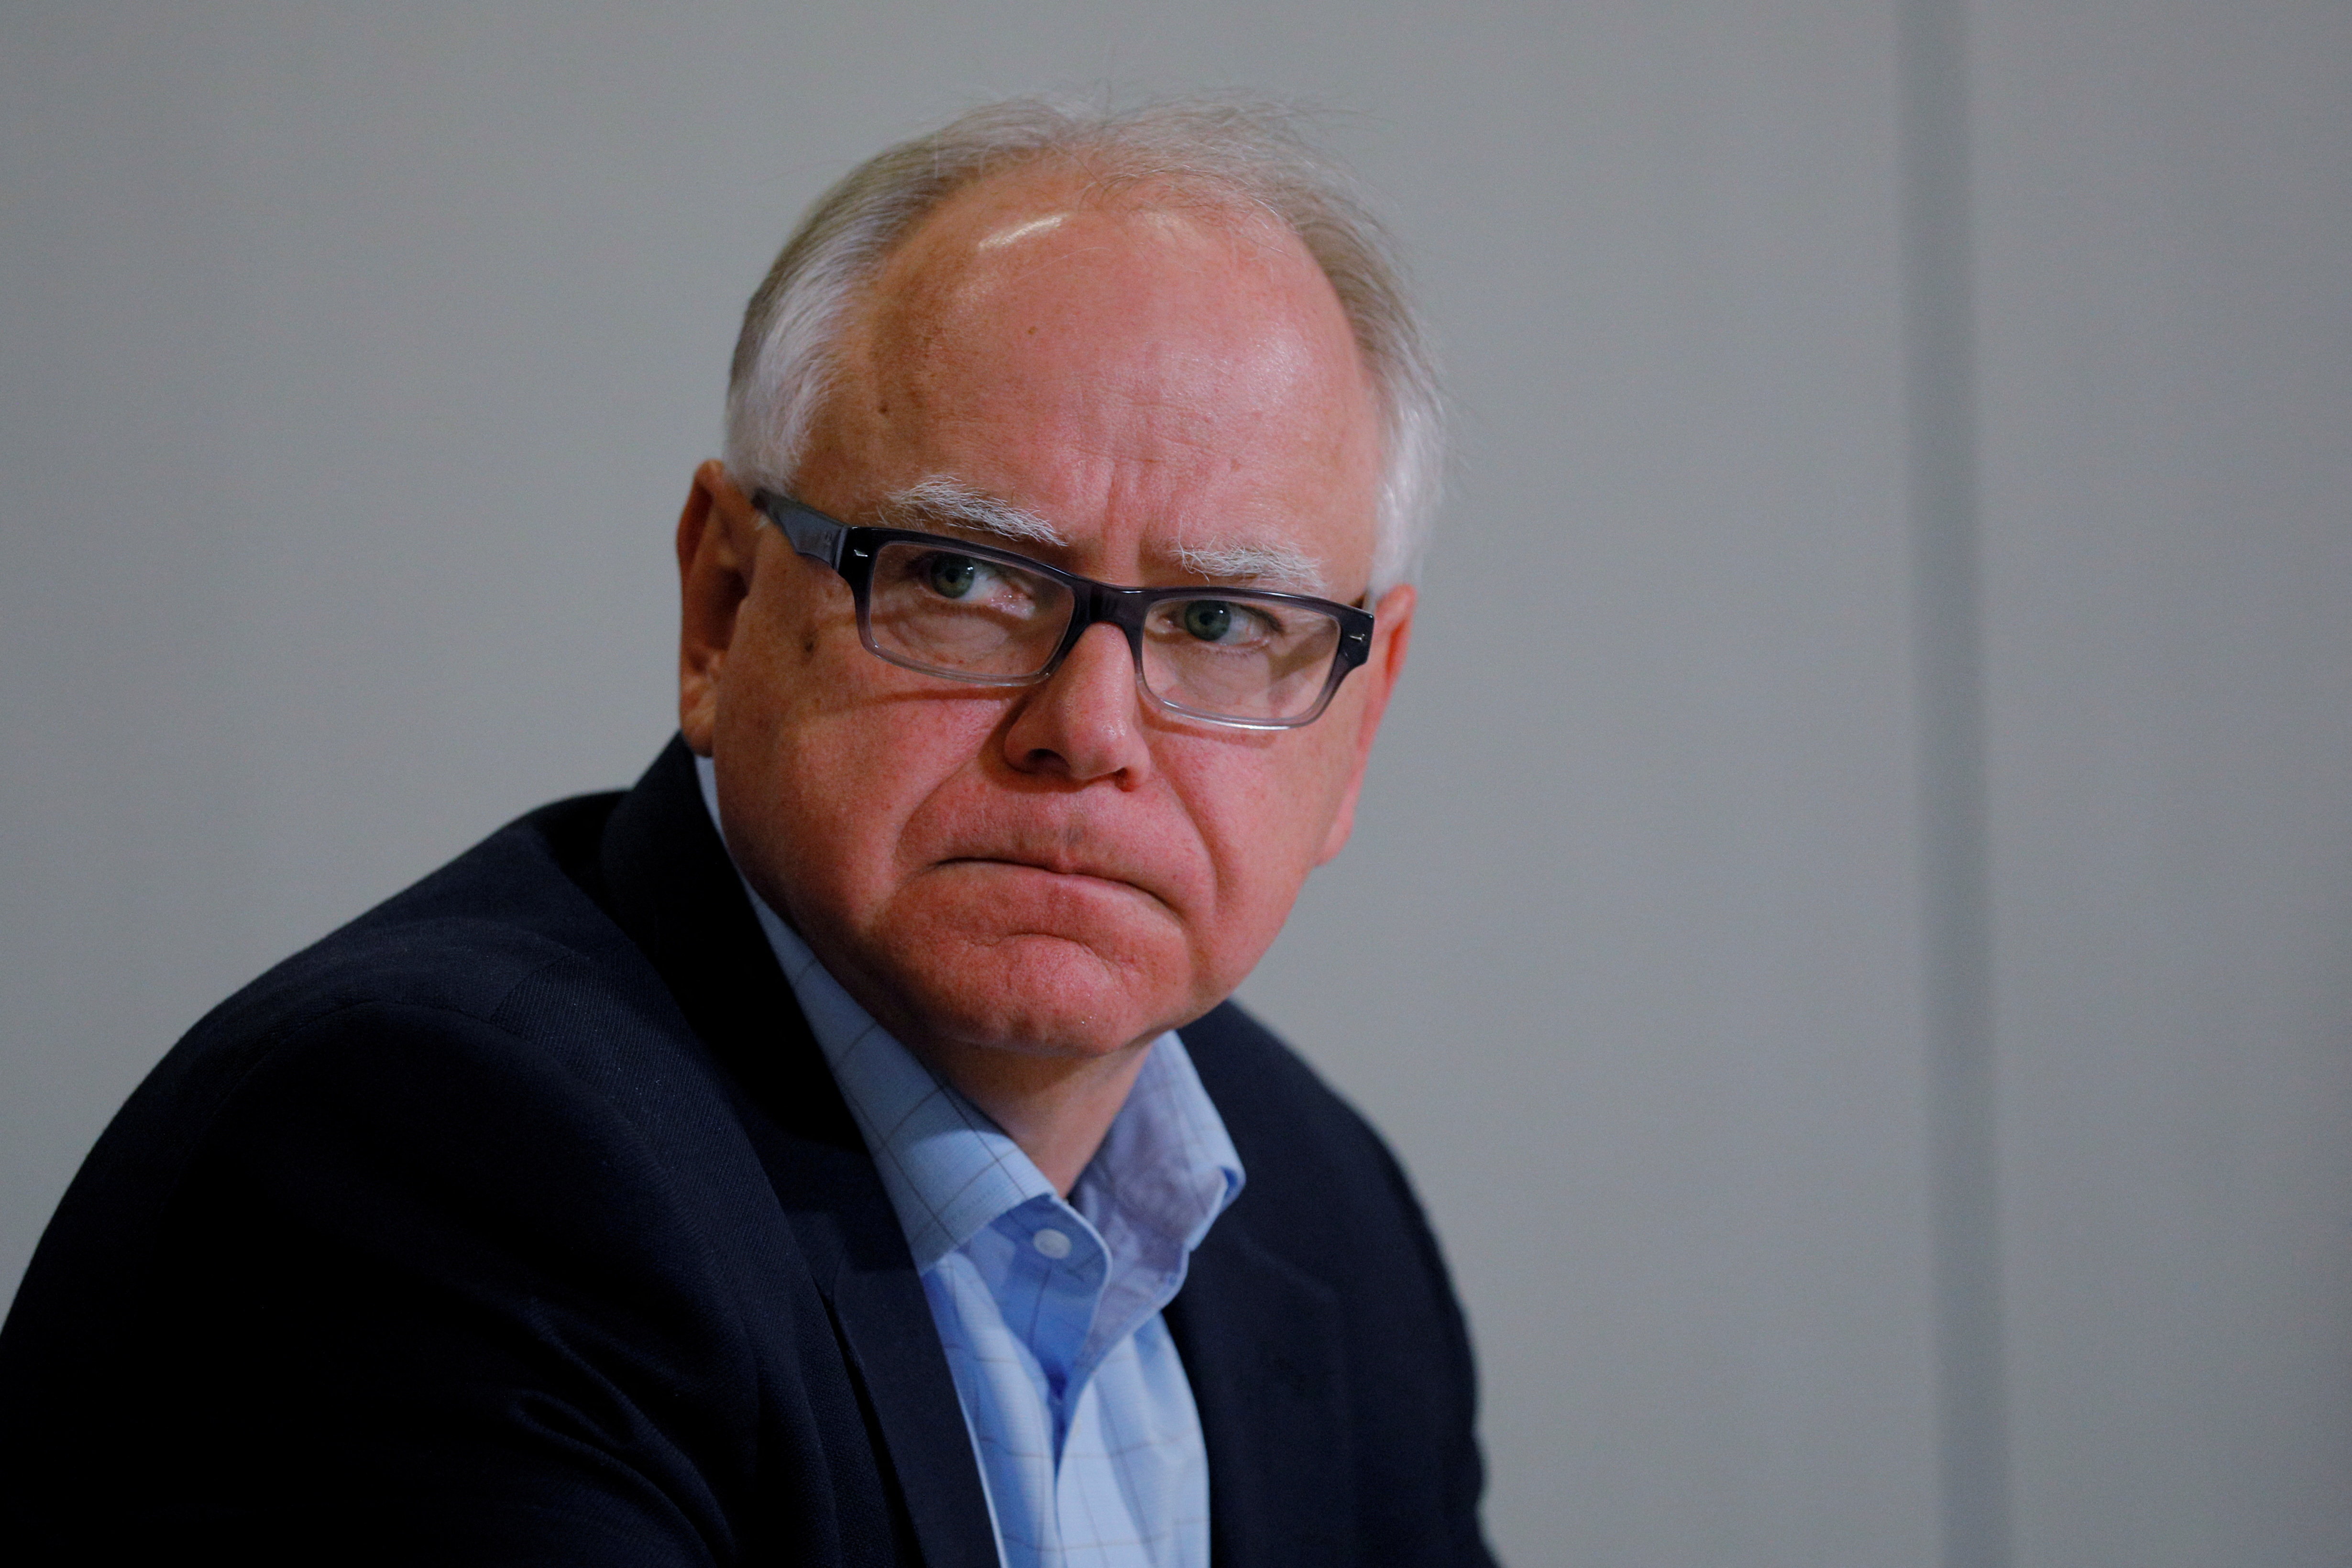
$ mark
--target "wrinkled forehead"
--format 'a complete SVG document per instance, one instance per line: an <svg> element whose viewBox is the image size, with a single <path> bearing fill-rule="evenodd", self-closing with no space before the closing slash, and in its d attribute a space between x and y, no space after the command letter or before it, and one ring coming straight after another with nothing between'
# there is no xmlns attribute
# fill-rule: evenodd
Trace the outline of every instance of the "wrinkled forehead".
<svg viewBox="0 0 2352 1568"><path fill-rule="evenodd" d="M1279 533L1257 534L1228 528L1208 529L1208 538L1155 535L1141 541L1140 559L1162 575L1181 580L1328 597L1339 591L1327 564ZM979 489L950 474L935 474L907 488L885 495L876 508L877 520L887 526L972 539L1035 555L1068 555L1076 542L1072 531L1007 499Z"/></svg>
<svg viewBox="0 0 2352 1568"><path fill-rule="evenodd" d="M835 463L842 503L868 508L940 475L1076 533L1114 523L1150 533L1154 552L1222 558L1240 577L1252 559L1295 580L1318 571L1327 589L1360 576L1370 553L1380 458L1376 398L1343 308L1321 270L1289 229L1257 211L1140 183L1107 190L1048 170L995 178L960 193L915 227L861 296L843 338L835 389L814 451Z"/></svg>

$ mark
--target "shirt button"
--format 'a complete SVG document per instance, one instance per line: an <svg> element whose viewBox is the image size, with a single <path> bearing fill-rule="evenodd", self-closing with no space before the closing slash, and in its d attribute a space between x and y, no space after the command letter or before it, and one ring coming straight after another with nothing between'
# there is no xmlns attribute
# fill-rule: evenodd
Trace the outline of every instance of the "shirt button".
<svg viewBox="0 0 2352 1568"><path fill-rule="evenodd" d="M1057 1260L1066 1258L1074 1248L1071 1238L1062 1230L1050 1228L1042 1228L1033 1234L1032 1244L1038 1252L1048 1259Z"/></svg>

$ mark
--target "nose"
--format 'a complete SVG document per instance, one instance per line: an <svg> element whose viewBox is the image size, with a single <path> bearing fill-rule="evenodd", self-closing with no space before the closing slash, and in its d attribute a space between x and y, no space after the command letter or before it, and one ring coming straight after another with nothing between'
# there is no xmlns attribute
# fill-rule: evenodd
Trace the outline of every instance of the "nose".
<svg viewBox="0 0 2352 1568"><path fill-rule="evenodd" d="M1108 778L1130 789L1150 773L1150 754L1141 723L1140 698L1133 658L1122 632L1116 626L1099 623L1086 631L1050 678L1023 694L1003 735L1007 760L1019 771L1061 776L1081 783Z"/></svg>

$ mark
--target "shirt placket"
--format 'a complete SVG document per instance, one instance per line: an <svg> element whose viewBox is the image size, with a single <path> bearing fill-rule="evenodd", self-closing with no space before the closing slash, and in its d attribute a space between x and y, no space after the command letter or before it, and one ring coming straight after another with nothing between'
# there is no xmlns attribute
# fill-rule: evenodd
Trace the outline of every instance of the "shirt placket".
<svg viewBox="0 0 2352 1568"><path fill-rule="evenodd" d="M1040 1197L1007 1214L1004 1224L1015 1244L1009 1251L1007 1277L993 1291L1007 1323L1034 1355L1046 1405L1052 1416L1055 1455L1057 1465L1073 1416L1097 1358L1086 1357L1087 1343L1107 1281L1108 1257L1100 1239L1079 1215L1058 1199Z"/></svg>

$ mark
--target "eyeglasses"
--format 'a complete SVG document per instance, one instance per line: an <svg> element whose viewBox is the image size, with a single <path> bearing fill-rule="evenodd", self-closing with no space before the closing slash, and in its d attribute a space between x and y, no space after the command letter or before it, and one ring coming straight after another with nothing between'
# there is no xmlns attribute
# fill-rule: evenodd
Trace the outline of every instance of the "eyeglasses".
<svg viewBox="0 0 2352 1568"><path fill-rule="evenodd" d="M852 588L864 646L884 660L918 672L977 684L1013 687L1045 681L1093 624L1108 622L1125 632L1143 690L1160 706L1190 717L1253 730L1307 726L1320 715L1341 682L1369 653L1375 617L1364 610L1303 595L1253 590L1121 587L1091 580L1008 551L918 531L845 525L784 496L761 491L752 500L800 553L835 569Z"/></svg>

